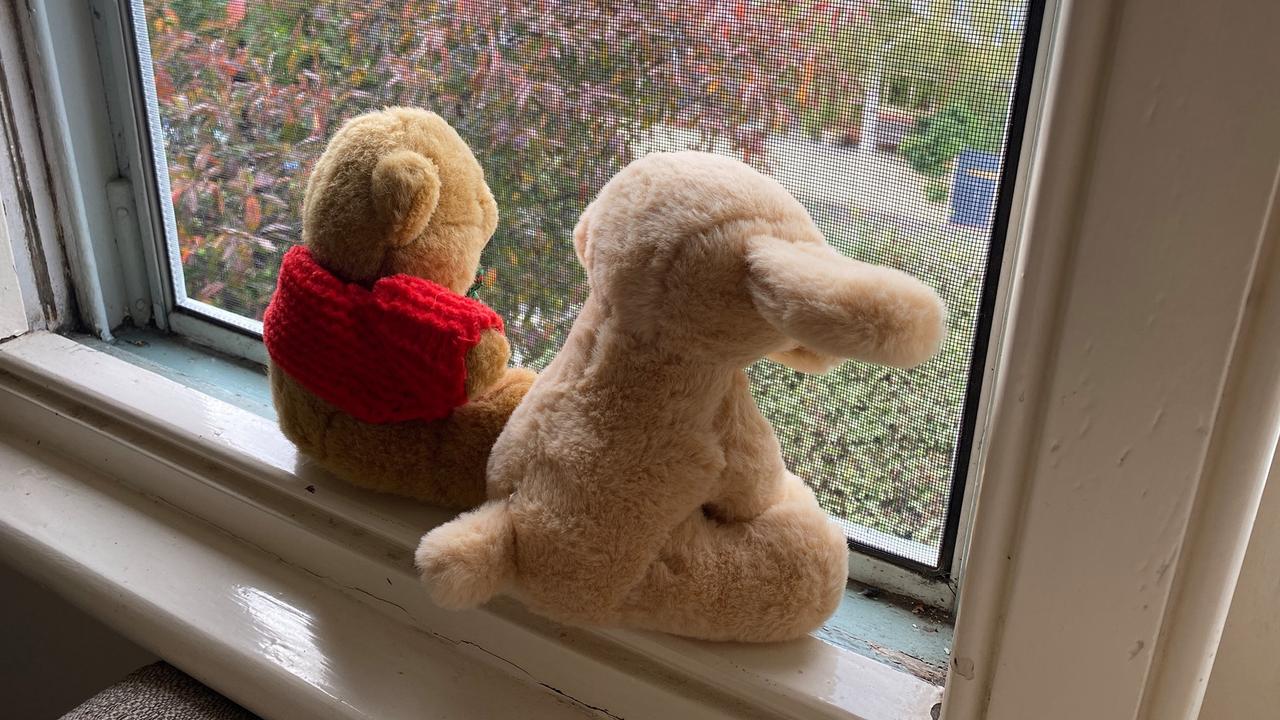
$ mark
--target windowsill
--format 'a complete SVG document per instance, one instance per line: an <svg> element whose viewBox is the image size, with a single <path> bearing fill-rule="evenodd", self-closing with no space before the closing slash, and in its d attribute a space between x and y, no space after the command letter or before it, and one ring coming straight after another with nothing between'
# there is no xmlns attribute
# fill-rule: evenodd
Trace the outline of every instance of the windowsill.
<svg viewBox="0 0 1280 720"><path fill-rule="evenodd" d="M953 634L951 622L939 612L907 598L896 597L879 592L880 588L852 582L837 613L817 634L823 640L902 670L939 685L943 682ZM78 336L75 340L274 422L276 417L268 386L261 364L232 358L174 336L147 329L122 329L116 333L116 343L107 343L90 336Z"/></svg>
<svg viewBox="0 0 1280 720"><path fill-rule="evenodd" d="M124 333L120 346L98 350L46 333L24 336L0 347L0 394L6 408L2 440L13 450L23 435L36 440L42 453L76 458L92 471L54 472L34 488L43 503L67 505L44 510L45 517L78 518L91 503L98 525L117 515L122 527L101 530L135 540L132 528L163 517L181 537L155 552L139 530L137 552L154 559L149 572L126 578L129 569L109 562L105 542L80 547L83 562L60 587L71 596L92 597L87 588L118 587L117 602L164 609L185 576L216 598L247 587L234 582L237 562L220 573L193 573L187 558L208 545L206 535L231 548L218 556L291 577L299 601L353 607L336 615L363 629L350 642L370 652L341 655L360 664L331 665L328 648L308 665L274 643L261 643L262 617L247 627L222 616L214 642L227 662L187 670L233 697L262 689L232 677L250 667L263 667L263 678L283 678L280 690L323 698L342 715L396 717L412 706L375 698L385 691L420 698L453 654L482 668L478 673L507 672L513 699L530 687L540 699L576 705L621 717L649 715L644 708L687 708L677 716L740 717L746 704L763 712L811 717L883 719L928 718L942 690L915 675L942 679L929 660L948 645L950 628L852 590L834 621L812 638L769 646L706 643L650 633L563 628L533 616L510 600L499 600L476 612L448 613L432 606L416 581L410 558L421 532L447 518L446 512L352 489L299 457L274 426L260 371L202 354L183 356L178 345ZM74 566L75 548L53 547L84 535L79 523L59 534L0 503L0 527L6 544L49 545L38 556L66 557ZM191 638L172 628L201 627L201 611L212 602L171 606L176 625L147 642L159 655L182 655ZM408 645L426 638L406 681L381 677L377 669L393 664L376 638ZM16 493L28 476L19 473L1 484ZM283 632L297 627L297 614L282 614ZM352 707L351 698L368 698L369 707ZM182 380L182 385L139 366L145 366ZM67 467L49 458L29 463ZM101 510L114 502L123 510L115 514ZM242 595L226 601L243 608ZM286 603L288 590L271 595Z"/></svg>

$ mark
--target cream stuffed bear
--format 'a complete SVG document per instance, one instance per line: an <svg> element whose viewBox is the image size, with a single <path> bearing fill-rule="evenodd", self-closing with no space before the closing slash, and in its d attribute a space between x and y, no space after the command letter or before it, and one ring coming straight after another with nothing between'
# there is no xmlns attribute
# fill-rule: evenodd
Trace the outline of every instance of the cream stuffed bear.
<svg viewBox="0 0 1280 720"><path fill-rule="evenodd" d="M799 478L784 467L778 440L752 400L745 368L764 356L807 372L823 372L847 358L907 368L934 356L944 335L945 311L935 292L902 272L846 259L828 245L804 209L779 184L735 160L705 153L654 154L633 163L609 182L583 214L574 234L575 249L590 278L591 293L563 348L514 413L494 447L488 470L490 502L428 533L417 551L417 562L437 604L454 609L475 606L501 591L513 594L537 612L562 622L642 628L713 640L776 641L798 637L816 628L835 610L846 584L847 541Z"/></svg>

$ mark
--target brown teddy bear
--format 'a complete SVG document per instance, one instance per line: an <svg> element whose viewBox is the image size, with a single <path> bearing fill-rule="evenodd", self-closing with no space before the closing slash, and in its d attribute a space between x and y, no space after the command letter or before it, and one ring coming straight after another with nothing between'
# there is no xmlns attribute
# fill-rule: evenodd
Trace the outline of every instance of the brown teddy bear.
<svg viewBox="0 0 1280 720"><path fill-rule="evenodd" d="M496 228L497 209L477 160L456 131L437 115L420 109L392 108L352 118L333 136L309 177L304 201L303 244L286 253L274 297L264 317L264 340L271 358L270 373L273 398L282 432L303 452L354 485L454 508L474 507L485 500L485 469L492 445L535 378L531 371L507 368L510 352L500 319L490 308L464 295L475 280L480 254Z"/></svg>
<svg viewBox="0 0 1280 720"><path fill-rule="evenodd" d="M914 366L935 354L944 335L945 312L936 292L902 272L846 259L829 246L806 212L780 185L730 157L690 152L652 155L633 163L609 182L583 214L574 234L575 247L589 278L591 291L564 347L511 418L493 450L489 468L490 502L426 534L415 557L435 600L445 607L468 608L506 590L544 615L563 622L630 626L713 640L774 641L795 638L816 628L835 610L847 581L847 541L799 478L785 468L778 441L752 399L745 368L765 356L806 372L824 372L848 357L898 367Z"/></svg>

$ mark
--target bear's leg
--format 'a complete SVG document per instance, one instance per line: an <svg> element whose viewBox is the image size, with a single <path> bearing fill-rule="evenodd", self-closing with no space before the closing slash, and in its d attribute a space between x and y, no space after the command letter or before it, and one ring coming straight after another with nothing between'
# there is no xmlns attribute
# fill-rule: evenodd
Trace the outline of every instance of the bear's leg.
<svg viewBox="0 0 1280 720"><path fill-rule="evenodd" d="M291 413L279 412L286 435L329 470L358 487L415 499L437 506L459 509L473 508L485 500L487 460L492 447L510 415L534 381L534 372L512 368L489 390L454 411L448 418L431 422L406 422L381 425L365 423L335 410L306 393L301 393L330 409L328 413L299 402ZM283 384L293 384L287 377Z"/></svg>
<svg viewBox="0 0 1280 720"><path fill-rule="evenodd" d="M440 433L430 470L437 479L435 484L445 495L445 506L470 509L486 501L486 470L493 445L505 427L508 419L527 393L537 375L532 370L510 367L496 382L481 394L457 409L447 418L432 424L439 426Z"/></svg>
<svg viewBox="0 0 1280 720"><path fill-rule="evenodd" d="M302 452L319 460L324 459L324 439L332 418L338 411L330 405L305 389L273 364L268 364L268 370L273 402L277 415L279 425L284 435Z"/></svg>
<svg viewBox="0 0 1280 720"><path fill-rule="evenodd" d="M758 642L795 639L819 627L836 610L847 580L847 548L842 531L822 512L811 492L793 475L788 474L784 499L749 521L721 522L699 513L681 525L639 586L632 591L618 619L626 625L711 640Z"/></svg>

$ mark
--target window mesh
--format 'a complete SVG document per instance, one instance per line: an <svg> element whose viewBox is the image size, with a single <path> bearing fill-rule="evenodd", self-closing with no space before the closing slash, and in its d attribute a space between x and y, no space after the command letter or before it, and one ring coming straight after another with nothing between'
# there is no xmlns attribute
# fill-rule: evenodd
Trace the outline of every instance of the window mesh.
<svg viewBox="0 0 1280 720"><path fill-rule="evenodd" d="M156 159L171 225L170 245L180 303L260 320L274 286L281 254L300 239L300 208L307 174L330 135L345 118L390 104L428 107L446 117L473 147L499 204L500 226L483 259L481 298L504 315L517 362L540 369L555 355L587 291L568 238L578 215L599 188L627 162L652 150L694 148L734 154L779 179L808 209L831 243L850 257L903 269L938 289L949 309L949 336L939 357L909 372L849 362L826 376L806 376L766 361L750 368L757 401L778 432L789 467L810 482L824 507L843 523L851 540L926 566L939 565L976 331L983 304L993 214L1027 11L1026 0L664 0L660 1L488 0L171 0L134 6L145 81L163 157Z"/></svg>

